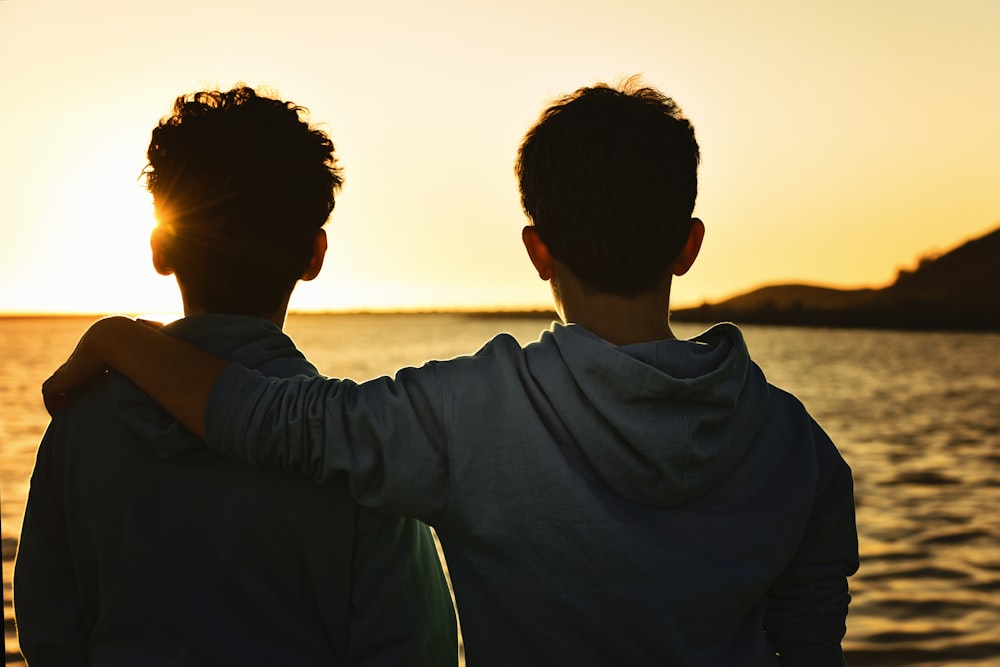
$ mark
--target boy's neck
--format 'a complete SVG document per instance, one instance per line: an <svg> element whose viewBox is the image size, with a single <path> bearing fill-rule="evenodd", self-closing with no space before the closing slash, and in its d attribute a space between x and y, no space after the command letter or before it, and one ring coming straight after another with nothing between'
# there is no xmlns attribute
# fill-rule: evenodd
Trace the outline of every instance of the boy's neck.
<svg viewBox="0 0 1000 667"><path fill-rule="evenodd" d="M574 276L565 272L559 272L560 276L552 278L552 288L556 307L564 322L581 325L605 340L615 345L626 345L675 338L669 326L669 302L671 281L669 274L661 285L653 290L629 297L612 293L595 291L586 287Z"/></svg>
<svg viewBox="0 0 1000 667"><path fill-rule="evenodd" d="M278 309L272 313L263 313L256 315L273 323L282 330L287 314L287 307L290 294L289 294ZM181 292L184 314L186 316L208 314L215 312L208 309L202 308L189 301L183 290Z"/></svg>

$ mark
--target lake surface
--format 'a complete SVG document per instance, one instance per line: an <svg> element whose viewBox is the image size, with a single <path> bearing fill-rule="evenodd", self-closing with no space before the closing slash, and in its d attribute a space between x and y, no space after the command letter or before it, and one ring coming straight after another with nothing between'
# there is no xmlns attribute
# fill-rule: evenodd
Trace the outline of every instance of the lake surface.
<svg viewBox="0 0 1000 667"><path fill-rule="evenodd" d="M980 666L1000 664L1000 334L899 332L743 326L750 350L770 381L796 394L835 441L854 470L862 566L851 582L853 597L845 642L849 665ZM339 315L291 316L286 329L324 374L361 380L393 372L400 367L474 351L497 332L508 331L524 344L536 339L549 322L533 318L475 317L442 313L438 315ZM4 613L7 653L17 655L11 604L11 570L35 449L48 421L40 397L40 383L66 358L89 319L0 319L0 502L2 513ZM705 327L697 325L676 325L677 336L692 336Z"/></svg>

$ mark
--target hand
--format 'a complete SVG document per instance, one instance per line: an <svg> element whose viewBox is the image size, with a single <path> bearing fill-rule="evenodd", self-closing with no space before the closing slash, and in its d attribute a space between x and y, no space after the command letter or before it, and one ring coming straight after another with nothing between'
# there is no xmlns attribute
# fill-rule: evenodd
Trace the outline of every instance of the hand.
<svg viewBox="0 0 1000 667"><path fill-rule="evenodd" d="M70 405L72 393L86 386L107 371L107 366L97 353L94 340L101 335L100 330L108 326L114 318L106 318L94 323L80 340L68 360L63 364L43 383L42 391L45 407L50 415Z"/></svg>
<svg viewBox="0 0 1000 667"><path fill-rule="evenodd" d="M110 368L128 378L175 417L196 436L203 437L205 432L205 412L214 385L230 362L190 344L159 332L155 323L143 323L124 317L110 317L98 321L84 334L70 358L43 384L43 396L47 410L52 413L67 405L73 393L93 381Z"/></svg>

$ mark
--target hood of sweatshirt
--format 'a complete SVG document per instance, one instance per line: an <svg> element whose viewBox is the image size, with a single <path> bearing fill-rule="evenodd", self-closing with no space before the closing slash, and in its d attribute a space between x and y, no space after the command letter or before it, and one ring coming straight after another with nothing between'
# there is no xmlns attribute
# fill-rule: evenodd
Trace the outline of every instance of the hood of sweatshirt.
<svg viewBox="0 0 1000 667"><path fill-rule="evenodd" d="M297 375L317 375L318 371L296 348L292 340L270 321L255 317L225 314L204 314L185 317L163 327L163 332L196 345L214 354L225 357L270 376L285 377ZM179 462L194 465L203 465L219 459L221 455L209 449L128 379L115 373L109 373L107 380L108 391L117 414L128 430L154 447L162 459L175 459Z"/></svg>
<svg viewBox="0 0 1000 667"><path fill-rule="evenodd" d="M734 470L754 440L765 419L769 388L761 370L751 361L741 332L733 324L720 324L689 340L665 340L619 347L606 342L579 325L557 325L543 336L551 336L577 391L576 401L552 400L553 407L565 406L567 413L559 415L587 469L604 484L629 501L657 506L674 506L696 498Z"/></svg>

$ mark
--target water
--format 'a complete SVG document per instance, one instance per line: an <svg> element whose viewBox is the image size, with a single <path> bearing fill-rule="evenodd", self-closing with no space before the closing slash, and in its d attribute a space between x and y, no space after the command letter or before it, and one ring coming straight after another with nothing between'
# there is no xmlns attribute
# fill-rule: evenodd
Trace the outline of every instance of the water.
<svg viewBox="0 0 1000 667"><path fill-rule="evenodd" d="M772 382L797 394L838 445L855 472L862 567L851 581L853 599L845 642L849 665L975 666L1000 665L1000 433L1000 334L931 333L744 327L750 350ZM459 315L353 315L349 316L292 316L286 328L302 349L325 374L362 379L391 373L401 366L471 352L498 331L509 331L523 343L533 341L548 322L529 318L475 318ZM11 620L11 569L35 448L48 421L39 396L40 383L64 358L89 322L84 319L0 319L0 495L2 499L4 609L7 652L17 655ZM692 336L703 327L681 324L674 328L679 336Z"/></svg>

